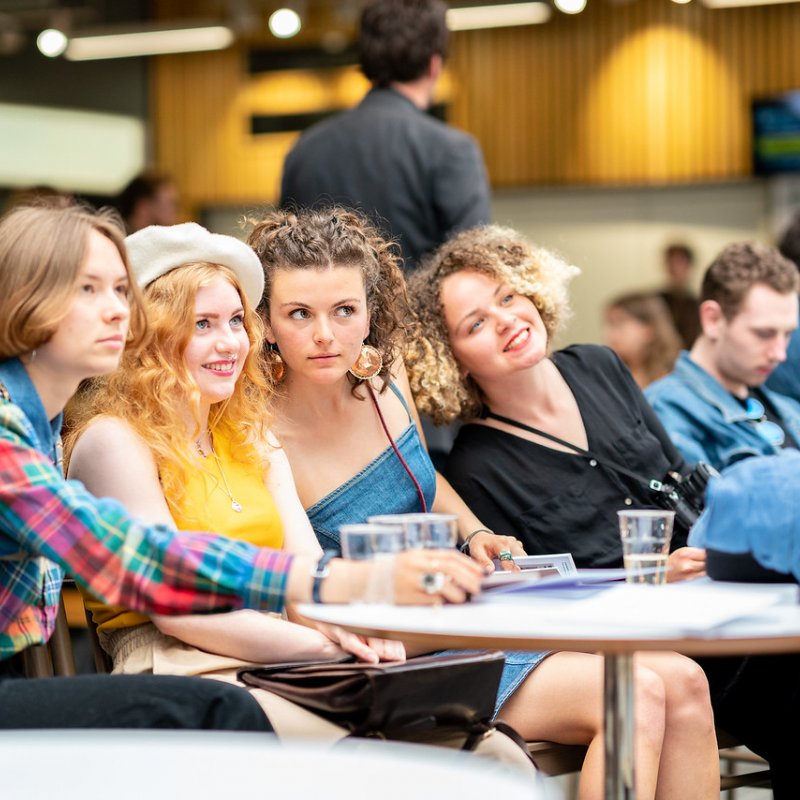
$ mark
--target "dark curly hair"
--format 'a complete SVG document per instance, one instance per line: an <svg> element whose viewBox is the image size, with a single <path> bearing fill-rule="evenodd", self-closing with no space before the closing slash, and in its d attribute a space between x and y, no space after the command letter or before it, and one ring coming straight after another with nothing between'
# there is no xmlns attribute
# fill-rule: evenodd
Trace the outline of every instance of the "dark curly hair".
<svg viewBox="0 0 800 800"><path fill-rule="evenodd" d="M260 258L265 274L265 286L263 300L259 308L264 318L269 322L269 303L275 272L279 269L325 270L333 267L352 266L360 268L363 277L370 320L370 330L365 342L379 350L384 365L378 374L383 383L381 391L385 390L391 380L390 367L401 353L411 315L401 266L402 262L397 245L384 239L363 214L353 210L333 206L319 209L277 210L268 213L260 220L249 220L253 227L247 241ZM360 398L357 387L364 382L347 373L353 384L353 395Z"/></svg>
<svg viewBox="0 0 800 800"><path fill-rule="evenodd" d="M700 296L700 301L713 300L718 302L725 317L730 320L738 313L750 289L756 284L764 284L778 293L785 294L798 291L798 270L794 263L782 255L777 249L753 242L738 242L730 245L723 249L708 268L704 276Z"/></svg>
<svg viewBox="0 0 800 800"><path fill-rule="evenodd" d="M361 68L368 80L380 86L386 86L393 82L409 82L421 77L427 69L432 56L439 55L444 58L446 54L448 35L446 20L446 4L440 0L376 0L366 6L362 14L358 45Z"/></svg>

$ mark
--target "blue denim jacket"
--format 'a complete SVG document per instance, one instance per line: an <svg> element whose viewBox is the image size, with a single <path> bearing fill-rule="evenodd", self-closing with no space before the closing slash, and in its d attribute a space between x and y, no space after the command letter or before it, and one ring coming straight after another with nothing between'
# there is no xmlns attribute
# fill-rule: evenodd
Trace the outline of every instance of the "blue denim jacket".
<svg viewBox="0 0 800 800"><path fill-rule="evenodd" d="M734 465L708 483L706 509L693 527L689 536L689 545L718 550L725 553L751 553L763 567L781 572L791 571L800 581L800 514L797 509L796 499L800 490L800 451L789 449L781 458L767 457L750 458Z"/></svg>
<svg viewBox="0 0 800 800"><path fill-rule="evenodd" d="M680 356L672 373L647 387L645 394L674 443L689 463L705 461L720 470L741 459L756 455L773 455L784 452L759 434L757 422L749 419L742 405L711 375L689 358L688 352L684 351ZM796 442L800 443L800 404L790 398L762 389L779 416L783 425Z"/></svg>

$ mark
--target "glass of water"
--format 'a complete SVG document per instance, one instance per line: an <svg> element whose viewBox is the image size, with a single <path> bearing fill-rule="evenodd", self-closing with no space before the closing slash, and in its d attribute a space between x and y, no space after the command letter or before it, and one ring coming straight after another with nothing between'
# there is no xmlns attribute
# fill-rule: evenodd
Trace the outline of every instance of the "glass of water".
<svg viewBox="0 0 800 800"><path fill-rule="evenodd" d="M674 523L674 511L646 509L642 510L633 510L627 509L618 512L626 579L627 583L662 584L666 583L670 542Z"/></svg>
<svg viewBox="0 0 800 800"><path fill-rule="evenodd" d="M398 524L379 524L368 522L369 523L342 525L339 530L343 558L355 560L368 560L389 558L406 549L406 539L405 532L402 526Z"/></svg>
<svg viewBox="0 0 800 800"><path fill-rule="evenodd" d="M435 549L447 549L456 547L458 537L457 518L456 514L428 513L414 513L410 514L383 515L370 517L369 522L378 524L401 525L405 533L407 548Z"/></svg>

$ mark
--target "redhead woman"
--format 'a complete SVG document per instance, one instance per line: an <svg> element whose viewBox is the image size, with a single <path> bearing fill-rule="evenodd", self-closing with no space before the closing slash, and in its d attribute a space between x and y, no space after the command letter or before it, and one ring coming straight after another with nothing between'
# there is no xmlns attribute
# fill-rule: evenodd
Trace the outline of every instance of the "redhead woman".
<svg viewBox="0 0 800 800"><path fill-rule="evenodd" d="M401 355L410 312L399 267L391 247L356 213L335 209L270 214L255 225L249 240L261 259L266 278L264 311L273 367L282 377L275 405L276 428L293 469L300 499L323 546L338 546L338 526L380 513L418 511L423 508L459 513L462 535L481 545L481 558L511 548L520 553L516 540L493 534L467 509L445 480L436 474L426 454ZM656 669L640 665L637 670L637 766L639 798L711 798L718 789L714 735L704 677L692 663L674 656L664 678ZM498 703L500 715L528 738L589 744L581 778L581 799L602 797L602 658L561 653L509 653ZM683 757L694 764L688 771Z"/></svg>

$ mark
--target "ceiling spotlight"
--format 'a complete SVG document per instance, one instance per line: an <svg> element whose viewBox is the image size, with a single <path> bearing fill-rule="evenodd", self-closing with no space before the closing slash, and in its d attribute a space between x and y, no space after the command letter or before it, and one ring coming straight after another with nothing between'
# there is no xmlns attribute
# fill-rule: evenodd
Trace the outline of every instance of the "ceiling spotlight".
<svg viewBox="0 0 800 800"><path fill-rule="evenodd" d="M578 14L584 10L586 6L586 0L553 0L557 8L564 13L569 14Z"/></svg>
<svg viewBox="0 0 800 800"><path fill-rule="evenodd" d="M68 38L62 31L55 29L46 29L39 33L37 40L37 46L40 52L45 56L53 58L62 55L66 50L68 43Z"/></svg>
<svg viewBox="0 0 800 800"><path fill-rule="evenodd" d="M296 35L301 29L301 21L297 12L288 8L281 8L274 12L269 18L268 26L270 31L276 38L290 38Z"/></svg>

